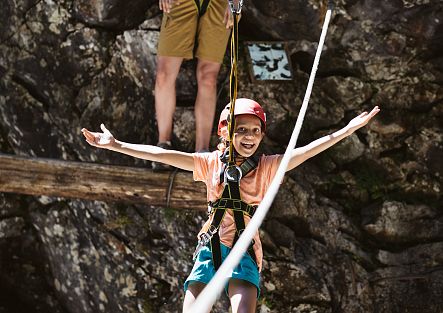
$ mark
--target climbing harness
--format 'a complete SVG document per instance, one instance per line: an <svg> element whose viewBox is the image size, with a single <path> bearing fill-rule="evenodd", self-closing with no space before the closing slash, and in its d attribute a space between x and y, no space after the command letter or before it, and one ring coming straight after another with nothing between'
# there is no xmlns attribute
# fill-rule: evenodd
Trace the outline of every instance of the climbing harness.
<svg viewBox="0 0 443 313"><path fill-rule="evenodd" d="M290 160L290 155L296 144L308 105L314 81L326 35L334 4L332 0L328 0L328 9L324 21L321 34L304 98L292 135L274 178L256 212L245 229L242 235L214 276L208 284L202 291L192 305L189 312L199 313L208 312L217 298L217 295L222 291L226 284L230 274L234 268L240 261L244 253L248 250L251 241L265 217L279 189L280 183L283 178Z"/></svg>
<svg viewBox="0 0 443 313"><path fill-rule="evenodd" d="M241 200L240 190L239 185L242 174L240 167L231 167L227 166L225 172L225 180L226 184L223 191L221 198L209 205L212 207L211 214L213 214L213 218L210 229L218 229L222 221L227 209L232 210L234 218L236 230L233 242L233 247L245 228L244 214L254 214L257 206L253 206L246 203ZM216 270L221 266L221 250L219 233L215 232L210 240L213 263ZM257 265L255 253L253 249L254 241L252 239L247 251Z"/></svg>
<svg viewBox="0 0 443 313"><path fill-rule="evenodd" d="M257 167L258 161L257 157L253 156L248 158L239 166L235 165L229 167L225 162L220 173L220 182L223 182L224 189L220 198L215 201L209 201L208 206L208 212L209 216L213 216L211 224L206 232L200 234L199 241L194 253L193 258L195 259L201 249L210 243L214 267L216 270L220 267L222 260L221 254L220 239L218 231L227 209L232 210L236 229L233 242L234 245L245 228L244 214L252 217L256 211L257 205L251 205L241 200L240 187L240 182L241 178L247 175ZM253 249L254 241L253 239L247 252L257 264L255 253ZM223 155L219 158L223 161Z"/></svg>

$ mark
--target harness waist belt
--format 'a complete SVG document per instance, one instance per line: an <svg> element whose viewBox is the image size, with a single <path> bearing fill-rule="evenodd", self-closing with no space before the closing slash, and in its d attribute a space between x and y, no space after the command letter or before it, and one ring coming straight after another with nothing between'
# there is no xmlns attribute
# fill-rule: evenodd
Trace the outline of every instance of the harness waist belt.
<svg viewBox="0 0 443 313"><path fill-rule="evenodd" d="M207 213L211 214L217 209L221 209L225 208L234 210L238 210L242 211L247 214L251 217L254 215L256 210L258 206L256 205L251 205L241 200L221 198L215 201L209 201L208 205L211 210Z"/></svg>

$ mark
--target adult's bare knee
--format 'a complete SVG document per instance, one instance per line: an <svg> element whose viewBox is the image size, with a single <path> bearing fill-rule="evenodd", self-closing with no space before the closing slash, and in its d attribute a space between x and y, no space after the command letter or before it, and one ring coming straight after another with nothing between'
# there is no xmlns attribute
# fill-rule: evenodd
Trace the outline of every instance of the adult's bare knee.
<svg viewBox="0 0 443 313"><path fill-rule="evenodd" d="M197 80L199 88L200 87L211 89L216 88L217 81L217 77L216 75L208 74L202 74L198 80Z"/></svg>
<svg viewBox="0 0 443 313"><path fill-rule="evenodd" d="M158 69L156 75L156 80L155 85L156 83L156 88L168 88L175 85L176 76L172 73L165 69Z"/></svg>
<svg viewBox="0 0 443 313"><path fill-rule="evenodd" d="M182 58L172 57L159 57L157 62L156 81L156 88L169 88L175 86L175 82L182 62Z"/></svg>
<svg viewBox="0 0 443 313"><path fill-rule="evenodd" d="M210 63L212 64L205 64L198 67L197 70L196 77L197 75L197 81L199 88L201 87L209 89L215 89L217 84L217 77L219 72L220 66L220 65Z"/></svg>

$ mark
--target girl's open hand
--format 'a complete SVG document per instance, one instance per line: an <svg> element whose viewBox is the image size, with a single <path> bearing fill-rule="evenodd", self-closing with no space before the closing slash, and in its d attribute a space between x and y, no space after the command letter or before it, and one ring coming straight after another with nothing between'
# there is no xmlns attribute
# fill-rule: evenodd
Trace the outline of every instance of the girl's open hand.
<svg viewBox="0 0 443 313"><path fill-rule="evenodd" d="M353 132L362 127L366 125L380 110L378 106L376 106L370 111L372 112L364 112L354 118L348 123L347 128Z"/></svg>
<svg viewBox="0 0 443 313"><path fill-rule="evenodd" d="M103 132L102 133L98 132L92 132L84 128L81 130L87 142L91 145L100 148L109 148L113 146L115 142L115 138L114 137L110 132L104 125L105 124L101 124L100 127Z"/></svg>

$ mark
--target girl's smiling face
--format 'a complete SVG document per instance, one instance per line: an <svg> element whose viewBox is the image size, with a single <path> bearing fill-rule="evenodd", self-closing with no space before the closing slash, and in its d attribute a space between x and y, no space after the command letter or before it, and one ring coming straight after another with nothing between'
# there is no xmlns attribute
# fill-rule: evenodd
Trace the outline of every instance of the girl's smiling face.
<svg viewBox="0 0 443 313"><path fill-rule="evenodd" d="M261 120L257 117L253 115L238 115L235 119L235 129L233 143L234 147L239 154L244 157L249 157L253 155L256 151L260 143L264 136L264 134L262 131L262 127Z"/></svg>

